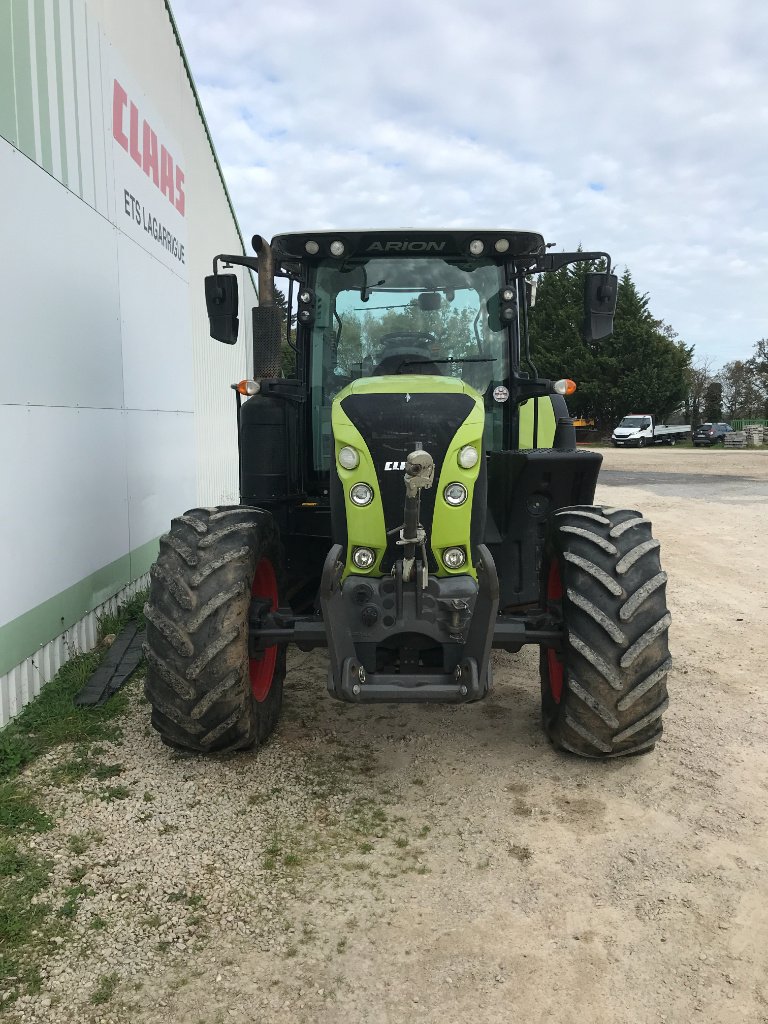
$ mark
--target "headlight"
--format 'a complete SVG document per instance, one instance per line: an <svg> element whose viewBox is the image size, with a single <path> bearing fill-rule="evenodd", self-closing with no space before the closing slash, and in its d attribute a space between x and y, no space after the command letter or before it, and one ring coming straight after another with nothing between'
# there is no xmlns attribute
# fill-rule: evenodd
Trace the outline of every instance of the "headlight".
<svg viewBox="0 0 768 1024"><path fill-rule="evenodd" d="M465 469L471 469L477 464L479 456L476 448L470 444L462 448L458 454L458 462L461 467Z"/></svg>
<svg viewBox="0 0 768 1024"><path fill-rule="evenodd" d="M444 490L443 495L445 502L452 506L460 506L467 500L467 490L461 483L455 482L447 485Z"/></svg>
<svg viewBox="0 0 768 1024"><path fill-rule="evenodd" d="M343 446L338 453L338 461L341 466L348 470L355 469L359 463L359 455L356 449L350 446Z"/></svg>
<svg viewBox="0 0 768 1024"><path fill-rule="evenodd" d="M357 483L349 491L351 501L358 506L366 506L370 504L373 499L373 490L367 483Z"/></svg>
<svg viewBox="0 0 768 1024"><path fill-rule="evenodd" d="M469 245L469 249L470 253L474 256L479 256L483 253L484 249L484 245L483 241L479 239L476 239L471 241Z"/></svg>
<svg viewBox="0 0 768 1024"><path fill-rule="evenodd" d="M344 243L340 240L333 240L330 245L330 251L333 256L338 257L344 255L345 247Z"/></svg>
<svg viewBox="0 0 768 1024"><path fill-rule="evenodd" d="M461 568L466 563L466 554L463 548L459 547L453 547L443 550L442 559L447 568L453 570Z"/></svg>
<svg viewBox="0 0 768 1024"><path fill-rule="evenodd" d="M317 255L319 251L319 245L317 241L313 240L308 240L305 244L305 250L308 254L313 255Z"/></svg>
<svg viewBox="0 0 768 1024"><path fill-rule="evenodd" d="M367 570L371 568L375 561L375 554L372 549L365 547L358 547L353 550L352 557L352 561L356 567L363 570Z"/></svg>

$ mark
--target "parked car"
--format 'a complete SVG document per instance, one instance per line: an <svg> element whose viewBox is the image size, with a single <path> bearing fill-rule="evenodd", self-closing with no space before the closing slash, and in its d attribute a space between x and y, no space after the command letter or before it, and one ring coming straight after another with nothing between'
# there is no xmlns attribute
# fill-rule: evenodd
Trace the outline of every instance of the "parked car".
<svg viewBox="0 0 768 1024"><path fill-rule="evenodd" d="M726 434L730 433L734 429L727 423L722 422L718 423L705 423L701 424L694 430L693 437L693 442L694 446L702 446L706 445L711 446L719 442L724 444Z"/></svg>

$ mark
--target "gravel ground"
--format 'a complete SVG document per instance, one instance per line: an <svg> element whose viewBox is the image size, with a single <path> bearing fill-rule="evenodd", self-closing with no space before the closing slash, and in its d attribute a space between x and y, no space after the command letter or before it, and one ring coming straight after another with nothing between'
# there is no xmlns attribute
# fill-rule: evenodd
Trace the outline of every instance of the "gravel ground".
<svg viewBox="0 0 768 1024"><path fill-rule="evenodd" d="M15 1003L6 1019L33 1022L294 1022L505 1021L634 1024L657 1022L768 1022L768 795L766 525L768 453L669 451L605 452L608 469L641 476L644 485L616 486L609 472L599 486L598 500L640 509L653 521L669 583L674 663L665 736L652 755L598 765L553 753L540 730L536 653L495 656L496 691L485 703L468 707L347 707L324 696L325 656L294 653L290 658L284 717L273 741L256 754L207 759L170 752L147 727L148 711L135 682L122 743L102 745L101 764L122 766L111 778L63 786L50 776L72 753L61 749L35 765L27 775L60 821L54 831L35 836L36 848L56 861L52 891L62 893L74 874L89 890L79 903L71 940L52 947L43 967L43 992ZM701 487L699 473L733 477L734 489ZM694 477L694 483L659 486L664 474Z"/></svg>

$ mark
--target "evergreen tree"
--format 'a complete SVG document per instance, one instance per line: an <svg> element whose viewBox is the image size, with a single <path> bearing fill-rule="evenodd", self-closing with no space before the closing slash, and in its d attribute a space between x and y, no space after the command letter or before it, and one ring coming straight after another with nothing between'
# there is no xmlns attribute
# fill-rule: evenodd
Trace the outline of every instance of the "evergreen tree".
<svg viewBox="0 0 768 1024"><path fill-rule="evenodd" d="M768 338L763 338L756 342L754 354L750 360L754 368L755 382L763 401L763 416L768 418Z"/></svg>
<svg viewBox="0 0 768 1024"><path fill-rule="evenodd" d="M619 286L613 336L598 342L584 342L582 335L584 308L584 281L587 273L601 268L585 262L544 276L538 290L536 306L531 317L532 355L540 374L553 379L568 376L577 381L578 390L569 403L572 412L594 417L602 427L612 426L623 416L632 411L652 413L662 421L682 404L686 392L685 373L690 364L693 349L677 340L673 330L652 316L647 295L639 294L629 271L625 271Z"/></svg>
<svg viewBox="0 0 768 1024"><path fill-rule="evenodd" d="M293 348L288 343L286 335L286 323L288 315L288 307L286 295L282 290L275 288L275 305L281 310L281 328L282 332L281 351L281 366L283 378L293 378L296 374L296 354ZM295 344L296 333L295 328L295 314L291 313L290 340Z"/></svg>
<svg viewBox="0 0 768 1024"><path fill-rule="evenodd" d="M703 414L705 422L721 422L723 414L722 409L722 386L718 380L711 380L706 389L704 400L704 410Z"/></svg>

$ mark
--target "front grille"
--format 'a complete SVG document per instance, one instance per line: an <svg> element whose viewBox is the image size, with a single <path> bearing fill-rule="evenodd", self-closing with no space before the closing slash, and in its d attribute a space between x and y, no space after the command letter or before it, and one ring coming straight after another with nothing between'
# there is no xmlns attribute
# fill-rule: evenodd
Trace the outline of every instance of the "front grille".
<svg viewBox="0 0 768 1024"><path fill-rule="evenodd" d="M394 463L399 467L405 462L408 454L420 446L430 454L435 462L434 483L431 489L421 491L421 522L430 537L435 501L435 492L446 453L457 431L474 407L474 399L464 394L408 394L404 392L399 394L375 394L349 395L342 403L343 410L362 435L371 454L376 470L387 531L402 526L405 494L403 468L386 468L388 463ZM391 536L381 569L386 573L390 571L394 562L401 554L396 535ZM431 573L438 570L428 546L428 555Z"/></svg>

